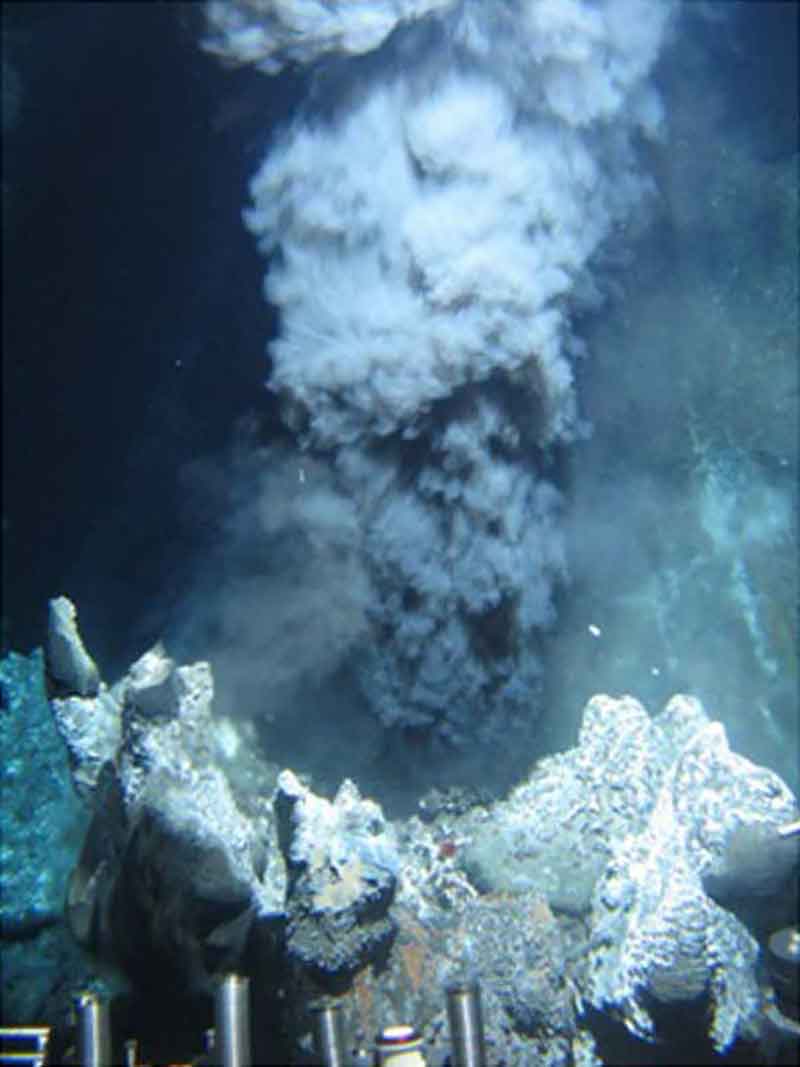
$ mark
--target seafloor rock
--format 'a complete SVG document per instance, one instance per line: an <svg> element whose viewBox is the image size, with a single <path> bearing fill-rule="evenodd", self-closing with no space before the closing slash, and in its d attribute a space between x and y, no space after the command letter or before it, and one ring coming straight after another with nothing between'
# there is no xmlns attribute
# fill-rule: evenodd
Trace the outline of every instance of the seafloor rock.
<svg viewBox="0 0 800 1067"><path fill-rule="evenodd" d="M99 675L96 665L86 650L77 628L75 607L68 598L62 596L51 600L49 604L47 662L48 672L54 682L69 691L83 697L96 695L99 683Z"/></svg>
<svg viewBox="0 0 800 1067"><path fill-rule="evenodd" d="M445 990L451 982L481 981L488 1049L498 1063L600 1064L586 1004L619 1018L638 1038L663 1038L653 1020L653 1005L681 1005L702 1027L710 1017L710 1038L723 1051L739 1037L759 1038L764 994L755 977L759 930L748 919L748 904L779 900L797 862L797 835L787 840L777 830L798 818L797 801L778 776L731 752L721 723L711 722L696 699L679 695L653 717L632 697L596 696L587 704L575 748L540 761L504 801L429 805L416 817L393 823L348 780L329 801L287 769L281 773L262 757L247 724L217 719L212 712L213 686L209 664L176 666L159 646L146 653L112 689L99 680L93 696L60 688L50 702L71 756L74 784L93 805L94 817L70 885L68 911L77 938L135 978L167 978L173 987L210 990L217 975L235 969L270 989L275 1012L294 1049L309 1051L312 1006L323 994L341 1005L352 1051L386 1021L411 1018L424 1031L430 1052L446 1052Z"/></svg>
<svg viewBox="0 0 800 1067"><path fill-rule="evenodd" d="M661 778L654 803L643 828L615 841L610 859L594 891L591 914L592 942L588 988L590 1001L598 1008L613 1008L633 1032L644 1037L653 1037L653 1024L645 1005L648 996L662 1003L689 1003L706 993L711 1003L711 1038L717 1050L726 1050L737 1036L758 1037L761 994L754 974L759 945L741 920L707 895L703 879L721 857L727 861L728 889L732 888L736 863L726 845L737 828L758 826L762 852L778 856L763 870L757 883L745 876L739 886L740 895L778 893L797 860L797 847L784 844L778 829L793 818L797 809L794 797L778 776L730 752L722 724L702 720L698 701L676 696L653 722L653 730L665 730L676 740L683 731L675 724L695 720L696 732L674 747L676 758ZM765 843L770 836L777 842L773 851Z"/></svg>
<svg viewBox="0 0 800 1067"><path fill-rule="evenodd" d="M330 974L355 971L359 965L365 964L394 933L394 925L389 916L399 868L399 856L394 831L375 802L362 799L355 784L349 779L342 783L332 803L319 797L301 783L291 771L285 769L279 777L275 805L279 820L278 833L288 873L286 908L288 917L287 946L289 953L303 965Z"/></svg>

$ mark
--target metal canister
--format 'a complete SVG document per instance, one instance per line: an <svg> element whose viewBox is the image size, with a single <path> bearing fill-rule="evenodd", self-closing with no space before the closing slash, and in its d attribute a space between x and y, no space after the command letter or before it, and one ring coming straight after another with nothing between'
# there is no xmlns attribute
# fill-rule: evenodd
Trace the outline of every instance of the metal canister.
<svg viewBox="0 0 800 1067"><path fill-rule="evenodd" d="M375 1049L375 1067L425 1067L422 1037L415 1027L407 1024L384 1027L377 1037Z"/></svg>
<svg viewBox="0 0 800 1067"><path fill-rule="evenodd" d="M775 932L769 937L766 961L774 989L778 1008L787 1017L796 1020L800 1019L800 1011L798 1005L798 976L800 972L800 930L796 927L786 927Z"/></svg>
<svg viewBox="0 0 800 1067"><path fill-rule="evenodd" d="M315 1004L311 1009L315 1052L323 1067L344 1067L347 1061L342 1012L341 1006L328 1003Z"/></svg>
<svg viewBox="0 0 800 1067"><path fill-rule="evenodd" d="M110 1067L112 1059L110 1016L109 1004L93 992L81 992L75 999L75 1006L77 1014L78 1042L78 1050L81 1064L85 1067Z"/></svg>
<svg viewBox="0 0 800 1067"><path fill-rule="evenodd" d="M217 988L215 1002L215 1060L222 1067L251 1067L252 1060L251 1051L249 1000L249 979L236 974L227 974L221 979Z"/></svg>
<svg viewBox="0 0 800 1067"><path fill-rule="evenodd" d="M454 1067L486 1067L486 1057L479 985L475 982L464 982L452 985L447 990L447 1008L453 1063Z"/></svg>

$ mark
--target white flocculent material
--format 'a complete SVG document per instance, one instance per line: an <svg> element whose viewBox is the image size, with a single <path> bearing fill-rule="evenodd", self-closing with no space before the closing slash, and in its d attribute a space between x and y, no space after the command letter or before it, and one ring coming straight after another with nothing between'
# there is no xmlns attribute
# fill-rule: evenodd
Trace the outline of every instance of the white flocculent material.
<svg viewBox="0 0 800 1067"><path fill-rule="evenodd" d="M203 43L205 48L239 64L254 64L266 73L276 73L289 63L309 63L329 53L360 55L377 49L400 24L457 6L461 0L232 0L210 0L206 5L208 36Z"/></svg>
<svg viewBox="0 0 800 1067"><path fill-rule="evenodd" d="M216 53L275 72L288 62L322 60L309 106L275 142L251 185L252 205L244 216L269 262L264 294L281 312L280 336L271 344L271 387L281 394L300 442L326 456L357 510L365 561L374 586L374 636L361 663L361 680L373 707L387 724L431 726L453 741L492 736L533 713L540 670L535 637L553 618L552 590L566 574L559 520L560 495L544 476L554 445L571 441L578 427L571 363L581 344L570 332L570 312L598 293L591 258L635 213L651 187L636 158L634 140L657 133L662 109L647 79L670 24L673 4L642 0L491 0L268 4L251 1L209 7L210 46ZM368 51L369 27L382 52L370 61L329 59ZM336 93L320 91L327 77Z"/></svg>

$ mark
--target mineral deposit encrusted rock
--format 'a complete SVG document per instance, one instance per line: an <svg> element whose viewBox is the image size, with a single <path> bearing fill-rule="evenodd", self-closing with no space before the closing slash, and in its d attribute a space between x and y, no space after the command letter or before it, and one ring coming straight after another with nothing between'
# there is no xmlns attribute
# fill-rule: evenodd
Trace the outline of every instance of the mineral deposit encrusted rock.
<svg viewBox="0 0 800 1067"><path fill-rule="evenodd" d="M143 655L116 685L86 685L86 672L64 669L63 647L54 636L56 686L51 706L69 751L74 783L95 811L68 897L72 924L81 941L137 975L157 963L186 985L209 990L219 969L243 969L282 992L275 1003L296 1046L307 1040L310 1003L322 993L337 993L352 1040L367 1040L388 1016L414 1018L438 1050L445 1041L443 989L451 980L481 979L490 1057L507 1063L599 1064L593 1036L582 1017L586 1003L620 1018L637 1037L657 1040L652 1004L680 1004L702 1021L708 1011L712 1044L722 1052L740 1036L757 1037L764 1022L755 970L758 944L745 923L750 902L776 899L797 863L797 835L782 838L777 829L799 818L796 799L777 775L730 751L723 725L710 720L697 699L678 695L653 717L632 697L596 696L585 706L576 747L540 761L505 800L419 807L425 817L392 822L348 780L329 801L289 770L279 772L248 742L247 724L215 719L210 665L177 666L159 645ZM50 614L56 634L68 632L70 648L82 649L71 604Z"/></svg>

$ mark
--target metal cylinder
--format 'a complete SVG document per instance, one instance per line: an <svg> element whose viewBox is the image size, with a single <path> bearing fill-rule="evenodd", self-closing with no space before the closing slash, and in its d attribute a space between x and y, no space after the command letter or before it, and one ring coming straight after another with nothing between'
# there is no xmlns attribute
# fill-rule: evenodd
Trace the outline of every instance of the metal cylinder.
<svg viewBox="0 0 800 1067"><path fill-rule="evenodd" d="M86 991L78 994L75 1000L75 1007L77 1012L78 1048L80 1060L82 1067L111 1067L112 1057L110 1019L110 1011L108 1003L102 1000L94 993Z"/></svg>
<svg viewBox="0 0 800 1067"><path fill-rule="evenodd" d="M221 1067L251 1067L252 1060L251 1055L249 1006L249 978L234 974L228 974L221 979L217 988L215 1003L215 1047L214 1052L215 1062Z"/></svg>
<svg viewBox="0 0 800 1067"><path fill-rule="evenodd" d="M465 982L450 986L447 990L447 1008L453 1063L455 1067L486 1067L486 1055L479 984L475 982Z"/></svg>
<svg viewBox="0 0 800 1067"><path fill-rule="evenodd" d="M785 1016L800 1022L799 992L800 988L800 930L796 927L787 927L773 933L769 939L766 957L767 965L775 991L778 1008Z"/></svg>
<svg viewBox="0 0 800 1067"><path fill-rule="evenodd" d="M342 1010L340 1006L331 1004L319 1004L312 1007L312 1017L315 1053L323 1067L343 1067L347 1063Z"/></svg>
<svg viewBox="0 0 800 1067"><path fill-rule="evenodd" d="M375 1061L376 1067L425 1067L421 1036L414 1026L404 1024L385 1027L378 1036L375 1047Z"/></svg>

